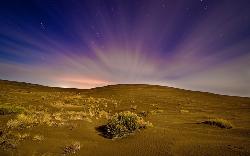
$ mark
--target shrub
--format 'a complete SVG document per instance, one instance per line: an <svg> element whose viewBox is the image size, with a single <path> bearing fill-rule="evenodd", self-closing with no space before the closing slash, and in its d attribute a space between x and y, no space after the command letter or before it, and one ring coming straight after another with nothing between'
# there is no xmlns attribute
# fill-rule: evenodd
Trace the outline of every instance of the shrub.
<svg viewBox="0 0 250 156"><path fill-rule="evenodd" d="M129 111L125 111L127 112L123 112L117 113L111 117L108 121L107 126L106 124L103 128L103 132L106 137L111 138L115 138L122 137L128 135L133 132L142 128L146 128L148 126L152 126L152 124L148 122L146 122L140 117L136 114Z"/></svg>
<svg viewBox="0 0 250 156"><path fill-rule="evenodd" d="M233 125L228 121L224 119L218 118L214 118L216 119L210 119L203 122L202 123L211 125L216 126L221 128L225 128L229 129L233 127Z"/></svg>

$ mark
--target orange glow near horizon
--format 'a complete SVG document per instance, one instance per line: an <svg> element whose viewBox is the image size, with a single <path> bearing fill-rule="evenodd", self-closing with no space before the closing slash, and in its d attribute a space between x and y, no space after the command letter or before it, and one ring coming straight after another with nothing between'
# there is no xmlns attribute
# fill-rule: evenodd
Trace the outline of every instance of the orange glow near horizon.
<svg viewBox="0 0 250 156"><path fill-rule="evenodd" d="M63 78L59 78L60 82L63 82L58 86L65 88L73 88L71 87L78 88L91 88L99 86L102 86L107 85L112 83L107 81L91 78L87 78L71 77L61 77Z"/></svg>

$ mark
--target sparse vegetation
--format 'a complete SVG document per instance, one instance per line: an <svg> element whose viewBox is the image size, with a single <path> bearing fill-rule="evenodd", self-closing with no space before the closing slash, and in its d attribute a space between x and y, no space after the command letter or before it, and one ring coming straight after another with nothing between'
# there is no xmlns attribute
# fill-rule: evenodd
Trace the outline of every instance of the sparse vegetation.
<svg viewBox="0 0 250 156"><path fill-rule="evenodd" d="M7 122L7 127L10 128L27 128L33 126L38 123L38 122L34 115L31 115L19 114L16 119L12 119Z"/></svg>
<svg viewBox="0 0 250 156"><path fill-rule="evenodd" d="M63 154L65 155L70 154L74 154L78 152L80 150L81 146L79 141L74 141L64 147L63 150Z"/></svg>
<svg viewBox="0 0 250 156"><path fill-rule="evenodd" d="M107 125L104 126L103 131L104 135L109 138L116 138L125 136L136 131L137 130L148 127L153 125L149 122L145 122L142 117L140 117L136 114L129 111L125 111L127 112L123 112L117 113L111 117L108 121Z"/></svg>
<svg viewBox="0 0 250 156"><path fill-rule="evenodd" d="M20 106L13 106L9 104L8 105L6 104L2 104L4 105L0 105L0 115L14 114L23 112L24 111L26 110L22 107Z"/></svg>
<svg viewBox="0 0 250 156"><path fill-rule="evenodd" d="M65 124L65 123L69 121L84 120L88 120L86 121L92 120L88 117L94 117L98 118L103 117L108 118L108 113L104 111L104 110L93 113L90 112L88 113L81 111L60 111L53 113L52 113L45 111L34 111L34 110L29 113L24 113L18 114L16 118L14 119L10 119L7 123L7 127L13 129L15 128L20 129L34 127L38 125L57 126L61 126Z"/></svg>
<svg viewBox="0 0 250 156"><path fill-rule="evenodd" d="M219 127L221 128L225 128L229 129L233 127L233 125L227 120L219 118L212 118L214 119L209 119L201 123L206 124Z"/></svg>
<svg viewBox="0 0 250 156"><path fill-rule="evenodd" d="M159 108L158 104L150 104L152 110L150 111L149 112L149 113L154 115L159 113L163 113L164 111L164 110Z"/></svg>
<svg viewBox="0 0 250 156"><path fill-rule="evenodd" d="M62 122L62 121L64 122L72 120L82 120L88 116L89 115L85 112L81 111L58 111L60 112L56 112L52 114L53 119L54 119L58 122Z"/></svg>
<svg viewBox="0 0 250 156"><path fill-rule="evenodd" d="M51 115L49 113L45 112L35 112L37 113L19 114L18 114L16 119L12 119L7 122L7 127L10 128L16 128L20 129L33 127L39 124L45 124L49 126L51 126L55 123L52 120Z"/></svg>

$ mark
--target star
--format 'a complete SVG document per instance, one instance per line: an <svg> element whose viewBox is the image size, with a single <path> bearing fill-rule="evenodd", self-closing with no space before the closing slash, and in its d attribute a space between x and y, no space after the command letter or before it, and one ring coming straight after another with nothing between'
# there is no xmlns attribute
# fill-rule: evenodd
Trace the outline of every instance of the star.
<svg viewBox="0 0 250 156"><path fill-rule="evenodd" d="M40 25L41 29L43 30L47 29L45 27L45 25L41 20Z"/></svg>

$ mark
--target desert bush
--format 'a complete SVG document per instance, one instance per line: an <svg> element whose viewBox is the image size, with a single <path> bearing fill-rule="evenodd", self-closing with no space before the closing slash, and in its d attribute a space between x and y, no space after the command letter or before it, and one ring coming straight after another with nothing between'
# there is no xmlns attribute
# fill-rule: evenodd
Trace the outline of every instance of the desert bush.
<svg viewBox="0 0 250 156"><path fill-rule="evenodd" d="M203 122L202 123L210 125L215 126L222 128L226 128L229 129L233 127L233 125L228 121L224 119L219 118L215 118L213 119L209 119Z"/></svg>
<svg viewBox="0 0 250 156"><path fill-rule="evenodd" d="M3 104L5 105L0 105L0 115L14 114L23 112L25 109L22 107L18 106L14 106Z"/></svg>
<svg viewBox="0 0 250 156"><path fill-rule="evenodd" d="M80 147L80 142L76 141L74 141L64 147L63 150L63 154L75 154L78 150L79 152L81 145Z"/></svg>
<svg viewBox="0 0 250 156"><path fill-rule="evenodd" d="M117 113L111 117L108 121L108 122L104 127L103 132L106 137L111 138L115 138L122 137L128 135L133 132L140 129L145 128L148 126L152 126L152 124L148 122L145 122L142 117L140 117L136 114L129 111L125 111L127 112L123 112Z"/></svg>

